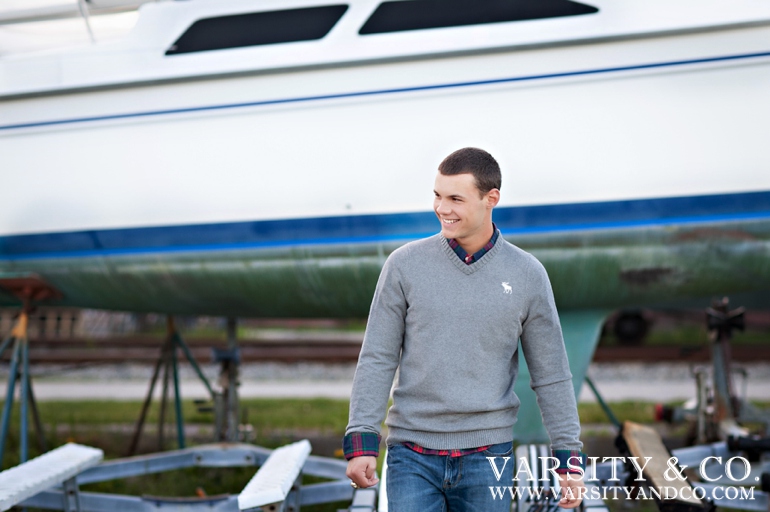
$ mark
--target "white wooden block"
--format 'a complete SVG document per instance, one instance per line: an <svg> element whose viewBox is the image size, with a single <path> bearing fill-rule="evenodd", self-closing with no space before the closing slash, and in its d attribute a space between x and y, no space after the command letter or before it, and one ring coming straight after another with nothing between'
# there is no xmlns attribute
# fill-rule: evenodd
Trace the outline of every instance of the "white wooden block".
<svg viewBox="0 0 770 512"><path fill-rule="evenodd" d="M311 445L306 439L292 444L284 446L273 451L238 497L238 505L240 510L245 510L284 501L311 451Z"/></svg>
<svg viewBox="0 0 770 512"><path fill-rule="evenodd" d="M103 451L95 448L72 443L69 443L10 469L0 472L0 511L5 511L24 500L54 486L59 485L86 469L99 464L103 458Z"/></svg>

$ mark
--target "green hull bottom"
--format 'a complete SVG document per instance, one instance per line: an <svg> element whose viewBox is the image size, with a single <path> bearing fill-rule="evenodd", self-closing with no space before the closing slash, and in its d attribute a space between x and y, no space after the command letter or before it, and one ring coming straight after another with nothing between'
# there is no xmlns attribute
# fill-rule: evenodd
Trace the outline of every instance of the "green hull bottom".
<svg viewBox="0 0 770 512"><path fill-rule="evenodd" d="M128 311L196 315L215 315L241 317L366 318L379 272L386 256L404 242L292 246L276 248L197 252L163 252L64 258L43 258L0 261L0 273L35 273L63 293L62 306ZM770 292L770 227L766 221L746 221L683 227L661 226L646 228L505 237L511 242L532 253L546 266L553 288L559 310L611 309L657 305L702 304L717 295L750 294L761 296ZM0 295L0 306L18 305L16 298Z"/></svg>

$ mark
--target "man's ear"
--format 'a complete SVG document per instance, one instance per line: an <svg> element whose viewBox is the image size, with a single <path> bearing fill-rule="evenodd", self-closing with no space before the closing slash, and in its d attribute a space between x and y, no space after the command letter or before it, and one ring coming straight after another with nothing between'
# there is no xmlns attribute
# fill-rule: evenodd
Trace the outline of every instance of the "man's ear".
<svg viewBox="0 0 770 512"><path fill-rule="evenodd" d="M495 188L490 190L487 194L486 198L487 200L487 207L491 209L495 207L499 203L500 199L500 190Z"/></svg>

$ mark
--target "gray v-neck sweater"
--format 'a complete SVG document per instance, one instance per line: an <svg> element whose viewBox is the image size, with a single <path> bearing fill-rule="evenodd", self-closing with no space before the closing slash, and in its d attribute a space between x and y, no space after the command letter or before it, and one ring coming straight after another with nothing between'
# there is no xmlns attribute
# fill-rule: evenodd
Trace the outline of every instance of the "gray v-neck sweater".
<svg viewBox="0 0 770 512"><path fill-rule="evenodd" d="M493 248L471 266L461 261L441 234L404 245L389 256L379 278L354 379L347 432L379 432L397 367L399 371L393 389L393 404L387 415L388 445L409 441L429 449L464 449L511 441L520 401L513 390L518 368L518 342L520 338L552 449L581 450L580 433L574 394L563 339L550 285L545 269L535 258L499 237Z"/></svg>

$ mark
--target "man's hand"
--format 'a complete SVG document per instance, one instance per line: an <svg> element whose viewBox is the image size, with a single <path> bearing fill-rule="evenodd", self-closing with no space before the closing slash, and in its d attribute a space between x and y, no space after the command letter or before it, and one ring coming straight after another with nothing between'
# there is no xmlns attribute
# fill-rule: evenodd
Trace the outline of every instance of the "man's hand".
<svg viewBox="0 0 770 512"><path fill-rule="evenodd" d="M377 460L376 457L368 456L360 456L352 459L348 462L348 466L346 472L347 477L361 488L365 488L373 486L377 484L380 480L375 476Z"/></svg>
<svg viewBox="0 0 770 512"><path fill-rule="evenodd" d="M576 508L582 501L585 491L585 487L581 475L574 473L570 473L566 474L558 474L561 488L561 493L562 497L559 503L559 507L569 509Z"/></svg>

